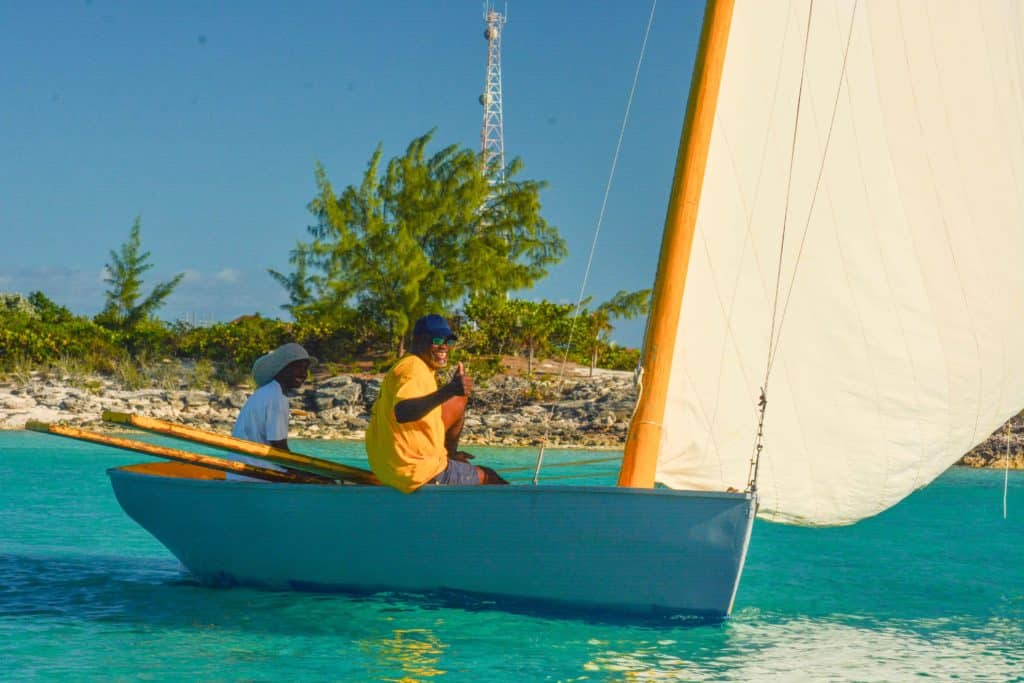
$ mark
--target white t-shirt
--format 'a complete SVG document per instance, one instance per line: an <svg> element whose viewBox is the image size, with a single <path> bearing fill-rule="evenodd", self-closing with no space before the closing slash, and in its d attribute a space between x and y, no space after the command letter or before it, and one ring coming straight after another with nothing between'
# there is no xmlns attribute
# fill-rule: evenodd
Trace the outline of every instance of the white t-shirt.
<svg viewBox="0 0 1024 683"><path fill-rule="evenodd" d="M263 444L287 439L289 422L289 403L278 382L273 380L259 388L251 395L242 408L232 430L232 436ZM270 462L238 454L232 454L231 459L262 467L284 472L284 468ZM227 479L249 481L264 481L228 472Z"/></svg>

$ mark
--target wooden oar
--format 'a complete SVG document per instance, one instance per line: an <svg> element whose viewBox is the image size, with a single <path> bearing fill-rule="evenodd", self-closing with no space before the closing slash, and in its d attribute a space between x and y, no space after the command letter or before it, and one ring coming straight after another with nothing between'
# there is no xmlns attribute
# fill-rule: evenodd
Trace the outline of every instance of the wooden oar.
<svg viewBox="0 0 1024 683"><path fill-rule="evenodd" d="M65 425L57 425L30 420L24 427L29 430L72 438L186 463L274 482L332 484L333 480L310 473L279 471L207 455L203 455L101 434Z"/></svg>
<svg viewBox="0 0 1024 683"><path fill-rule="evenodd" d="M379 485L379 481L372 472L358 468L281 449L189 426L134 414L106 411L102 417L104 421L133 427L161 435L168 436L260 458L295 469L335 479L368 485Z"/></svg>

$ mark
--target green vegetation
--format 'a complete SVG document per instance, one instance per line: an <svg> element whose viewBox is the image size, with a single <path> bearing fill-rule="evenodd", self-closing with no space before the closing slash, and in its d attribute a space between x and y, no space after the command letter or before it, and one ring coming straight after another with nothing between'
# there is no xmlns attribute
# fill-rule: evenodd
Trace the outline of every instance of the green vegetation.
<svg viewBox="0 0 1024 683"><path fill-rule="evenodd" d="M95 318L96 323L114 332L133 356L145 349L169 350L161 347L170 344L163 325L154 318L156 312L183 279L184 274L179 274L169 281L157 284L146 298L142 298L142 275L153 266L148 261L150 252L140 253L141 243L141 219L136 216L128 241L122 244L118 252L110 251L111 262L105 265L107 276L104 281L111 286L106 293L106 302L104 308Z"/></svg>
<svg viewBox="0 0 1024 683"><path fill-rule="evenodd" d="M360 184L336 193L321 165L315 171L318 194L308 206L316 222L308 229L313 241L297 243L291 255L292 273L269 272L288 292L291 322L253 315L204 327L162 321L155 316L180 283L183 275L158 283L143 297L143 274L154 266L141 246L141 220L136 218L127 241L109 255L105 307L95 318L76 315L39 292L23 295L0 293L0 374L20 378L35 370L50 370L62 376L96 373L118 377L125 386L204 386L218 391L247 380L253 359L286 341L299 341L330 370L380 372L404 351L412 321L427 312L445 313L460 336L461 355L481 377L498 372L502 355L525 356L531 373L536 357L566 357L577 363L632 370L639 353L610 343L611 320L644 314L651 292L621 292L592 311L563 304L508 298L508 291L530 288L567 254L565 242L541 215L540 181L516 179L523 165L516 159L505 169L504 180L482 170L478 154L454 144L428 156L432 132L413 140L403 155L391 159L381 172L381 147L372 156Z"/></svg>
<svg viewBox="0 0 1024 683"><path fill-rule="evenodd" d="M298 321L309 317L341 324L358 317L377 327L401 354L406 334L414 320L430 311L447 310L470 294L504 294L510 290L528 288L547 274L547 267L560 261L566 254L565 242L540 214L540 181L514 180L522 165L517 159L507 167L503 181L484 173L477 153L453 144L428 157L425 150L433 135L432 131L412 141L403 155L390 160L381 173L381 146L373 153L360 186L350 185L337 195L322 165L315 168L319 195L308 205L317 222L308 229L314 241L298 244L291 254L294 273L269 272L288 292L291 303L286 307Z"/></svg>
<svg viewBox="0 0 1024 683"><path fill-rule="evenodd" d="M86 318L74 315L65 308L54 303L37 291L27 297L13 296L19 299L19 305L0 310L0 370L7 372L26 366L50 365L65 357L77 358L101 372L113 371L112 359L127 354L117 344L113 333ZM6 295L7 300L12 300L12 295Z"/></svg>
<svg viewBox="0 0 1024 683"><path fill-rule="evenodd" d="M495 296L473 296L465 307L466 316L474 323L477 334L470 337L471 349L484 353L493 353L507 355L525 355L528 361L528 372L532 374L534 359L538 356L544 356L557 353L562 357L570 343L569 337L573 306L554 304L546 301L534 302Z"/></svg>
<svg viewBox="0 0 1024 683"><path fill-rule="evenodd" d="M590 376L600 360L606 364L619 365L622 361L621 356L622 350L611 344L609 336L614 327L611 321L618 318L631 319L641 315L647 315L650 306L652 290L646 289L633 292L621 290L608 301L601 304L586 318L588 338L590 349ZM631 366L637 365L635 357Z"/></svg>

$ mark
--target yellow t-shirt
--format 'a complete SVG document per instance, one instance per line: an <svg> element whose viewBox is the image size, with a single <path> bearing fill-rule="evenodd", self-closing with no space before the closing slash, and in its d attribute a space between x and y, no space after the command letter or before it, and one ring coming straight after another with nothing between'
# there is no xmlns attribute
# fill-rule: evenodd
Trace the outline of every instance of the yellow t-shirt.
<svg viewBox="0 0 1024 683"><path fill-rule="evenodd" d="M379 395L372 409L370 422L366 433L365 444L370 467L381 482L407 493L428 482L447 467L448 459L444 443L445 433L440 406L436 407L421 419L399 424L394 413L395 404L403 400L422 397L438 390L435 375L424 361L416 355L407 355L392 367L382 382Z"/></svg>

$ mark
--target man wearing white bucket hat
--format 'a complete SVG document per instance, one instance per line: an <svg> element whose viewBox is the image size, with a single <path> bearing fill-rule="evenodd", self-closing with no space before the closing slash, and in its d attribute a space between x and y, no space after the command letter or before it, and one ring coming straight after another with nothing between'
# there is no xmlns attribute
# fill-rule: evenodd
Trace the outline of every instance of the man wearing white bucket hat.
<svg viewBox="0 0 1024 683"><path fill-rule="evenodd" d="M296 343L288 343L258 358L252 366L252 373L258 387L242 407L232 431L234 437L269 445L273 447L288 450L289 404L286 394L300 388L307 377L309 368L313 360L302 346ZM262 460L252 459L242 455L234 455L233 458L263 467L284 470L282 468ZM250 478L229 473L227 478L232 479L257 481Z"/></svg>

